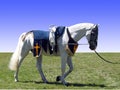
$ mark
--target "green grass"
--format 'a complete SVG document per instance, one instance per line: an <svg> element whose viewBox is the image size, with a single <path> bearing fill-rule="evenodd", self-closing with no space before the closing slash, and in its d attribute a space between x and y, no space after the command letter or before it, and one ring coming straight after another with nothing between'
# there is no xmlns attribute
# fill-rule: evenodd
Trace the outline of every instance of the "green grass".
<svg viewBox="0 0 120 90"><path fill-rule="evenodd" d="M13 76L14 72L9 70L8 68L8 64L11 56L13 54L9 53L0 53L0 89L42 89L120 89L120 65L114 64L110 64L105 62L100 59L93 53L77 53L73 58L73 63L74 67L73 72L65 79L70 83L70 87L66 87L60 83L56 82L56 76L60 75L61 73L61 71L60 67L61 65L60 61L60 57L48 56L43 56L43 70L45 74L46 77L50 83L49 84L45 84L43 83L39 74L36 68L36 59L30 53L24 60L20 69L19 76L19 82L15 83L14 80ZM101 55L110 60L114 62L120 62L120 53L101 53ZM67 68L68 70L68 67Z"/></svg>

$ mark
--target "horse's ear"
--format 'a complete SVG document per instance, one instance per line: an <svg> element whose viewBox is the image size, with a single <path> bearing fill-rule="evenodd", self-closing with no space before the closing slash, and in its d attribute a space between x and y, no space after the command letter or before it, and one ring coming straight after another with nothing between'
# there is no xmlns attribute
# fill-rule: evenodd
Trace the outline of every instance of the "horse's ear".
<svg viewBox="0 0 120 90"><path fill-rule="evenodd" d="M99 27L101 25L99 24L95 24Z"/></svg>
<svg viewBox="0 0 120 90"><path fill-rule="evenodd" d="M98 27L99 27L99 24L95 24L94 23L93 28Z"/></svg>

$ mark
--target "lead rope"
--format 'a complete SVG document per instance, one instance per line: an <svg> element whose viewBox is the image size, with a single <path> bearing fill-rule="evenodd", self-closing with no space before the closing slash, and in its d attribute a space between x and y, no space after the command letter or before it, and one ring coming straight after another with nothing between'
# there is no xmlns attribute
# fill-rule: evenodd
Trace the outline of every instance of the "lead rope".
<svg viewBox="0 0 120 90"><path fill-rule="evenodd" d="M116 62L112 62L108 60L107 60L101 56L98 52L94 50L94 51L98 57L102 59L103 61L113 64L120 64L120 63Z"/></svg>
<svg viewBox="0 0 120 90"><path fill-rule="evenodd" d="M115 64L120 64L120 63L116 62L112 62L108 60L103 57L95 50L94 51L95 53L99 58L108 63ZM87 44L79 44L78 42L78 45L89 45ZM73 43L68 43L71 45L76 45Z"/></svg>

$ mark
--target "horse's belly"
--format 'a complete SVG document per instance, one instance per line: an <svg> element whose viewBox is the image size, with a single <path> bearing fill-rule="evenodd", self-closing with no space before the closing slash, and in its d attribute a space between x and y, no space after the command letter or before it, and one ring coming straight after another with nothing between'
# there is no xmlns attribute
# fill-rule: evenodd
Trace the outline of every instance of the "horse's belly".
<svg viewBox="0 0 120 90"><path fill-rule="evenodd" d="M60 54L59 49L57 52L53 51L52 55L49 50L46 52L43 50L42 53L43 55L50 56L60 56Z"/></svg>

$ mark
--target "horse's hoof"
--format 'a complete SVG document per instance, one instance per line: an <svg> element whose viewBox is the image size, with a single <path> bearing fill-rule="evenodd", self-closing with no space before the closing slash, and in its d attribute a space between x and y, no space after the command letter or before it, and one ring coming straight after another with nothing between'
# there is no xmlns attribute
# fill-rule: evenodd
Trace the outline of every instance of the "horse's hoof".
<svg viewBox="0 0 120 90"><path fill-rule="evenodd" d="M61 80L61 76L57 76L56 81L60 81Z"/></svg>
<svg viewBox="0 0 120 90"><path fill-rule="evenodd" d="M15 79L15 82L19 82L19 80Z"/></svg>
<svg viewBox="0 0 120 90"><path fill-rule="evenodd" d="M48 83L50 83L46 80L43 80L43 82L47 84Z"/></svg>
<svg viewBox="0 0 120 90"><path fill-rule="evenodd" d="M48 84L50 82L46 81L44 83Z"/></svg>
<svg viewBox="0 0 120 90"><path fill-rule="evenodd" d="M68 87L69 85L69 83L65 82L65 83L62 84L66 86Z"/></svg>
<svg viewBox="0 0 120 90"><path fill-rule="evenodd" d="M68 87L69 85L69 83L67 83L64 85Z"/></svg>

